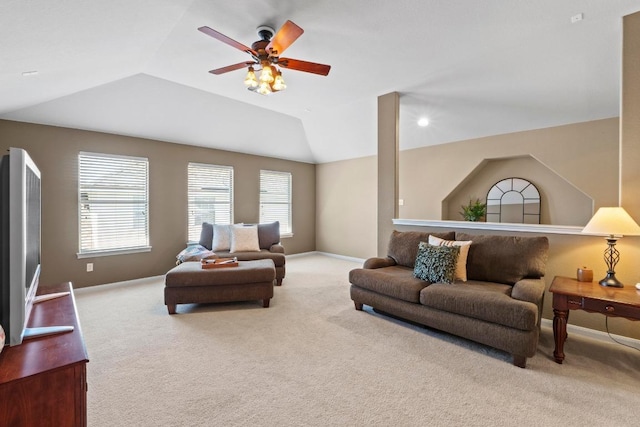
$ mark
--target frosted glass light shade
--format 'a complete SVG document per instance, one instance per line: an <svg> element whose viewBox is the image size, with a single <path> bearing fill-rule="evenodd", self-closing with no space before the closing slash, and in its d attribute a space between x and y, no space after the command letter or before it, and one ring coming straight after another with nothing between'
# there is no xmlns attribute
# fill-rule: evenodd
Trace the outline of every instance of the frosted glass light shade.
<svg viewBox="0 0 640 427"><path fill-rule="evenodd" d="M626 211L623 207L601 207L583 229L581 233L605 236L609 236L640 235L640 227Z"/></svg>

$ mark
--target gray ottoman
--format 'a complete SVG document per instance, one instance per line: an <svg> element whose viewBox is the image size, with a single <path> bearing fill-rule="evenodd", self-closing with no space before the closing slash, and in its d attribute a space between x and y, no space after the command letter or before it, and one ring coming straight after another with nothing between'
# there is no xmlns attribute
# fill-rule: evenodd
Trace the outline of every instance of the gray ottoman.
<svg viewBox="0 0 640 427"><path fill-rule="evenodd" d="M176 314L176 304L195 303L206 303L262 300L263 307L269 307L270 300L273 296L273 284L276 276L274 262L270 259L249 261L239 261L237 267L202 269L200 262L185 262L171 269L165 276L165 301L169 314Z"/></svg>

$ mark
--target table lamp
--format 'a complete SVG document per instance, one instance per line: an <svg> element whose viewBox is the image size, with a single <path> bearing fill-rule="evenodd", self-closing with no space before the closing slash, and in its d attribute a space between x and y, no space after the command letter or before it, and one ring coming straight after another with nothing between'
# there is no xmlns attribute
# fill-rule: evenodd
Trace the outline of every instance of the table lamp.
<svg viewBox="0 0 640 427"><path fill-rule="evenodd" d="M599 282L600 285L605 286L622 288L623 284L615 277L615 267L620 258L620 253L615 247L617 240L624 235L640 235L640 227L622 207L601 207L583 229L581 233L596 235L604 235L607 242L608 246L604 253L604 259L607 266L607 272L606 277Z"/></svg>

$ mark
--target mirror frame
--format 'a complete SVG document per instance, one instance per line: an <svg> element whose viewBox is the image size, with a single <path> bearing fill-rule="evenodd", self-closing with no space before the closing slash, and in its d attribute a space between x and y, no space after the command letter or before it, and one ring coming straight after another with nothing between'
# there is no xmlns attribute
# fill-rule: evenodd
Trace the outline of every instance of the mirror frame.
<svg viewBox="0 0 640 427"><path fill-rule="evenodd" d="M536 186L527 179L516 177L509 177L499 181L492 186L487 193L487 208L485 217L487 222L492 222L503 223L503 204L505 196L517 194L522 200L522 220L519 222L508 221L512 223L533 224L540 224L541 206L540 194ZM534 205L537 201L537 209L526 209L527 205ZM491 208L497 206L497 211ZM515 204L509 204L510 206Z"/></svg>

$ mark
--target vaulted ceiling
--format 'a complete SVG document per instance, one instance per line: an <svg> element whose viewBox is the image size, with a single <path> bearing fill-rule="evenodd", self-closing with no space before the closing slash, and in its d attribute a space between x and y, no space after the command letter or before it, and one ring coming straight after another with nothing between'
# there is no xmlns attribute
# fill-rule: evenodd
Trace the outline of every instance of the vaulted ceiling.
<svg viewBox="0 0 640 427"><path fill-rule="evenodd" d="M397 0L335 0L313 1L277 0L4 0L0 5L0 118L98 131L316 163L375 155L377 97L393 91L401 93L400 142L402 149L618 116L620 100L621 16L640 11L639 0ZM332 65L328 77L283 69L288 89L266 97L249 91L243 86L244 70L217 76L206 71L250 59L246 54L196 30L206 25L248 46L258 39L256 27L266 24L278 29L288 18L306 31L286 52L284 56ZM417 127L416 120L424 115L431 120L428 128Z"/></svg>

